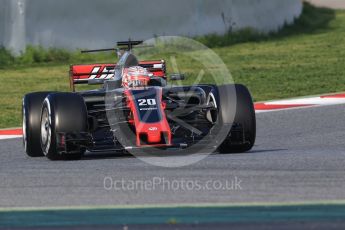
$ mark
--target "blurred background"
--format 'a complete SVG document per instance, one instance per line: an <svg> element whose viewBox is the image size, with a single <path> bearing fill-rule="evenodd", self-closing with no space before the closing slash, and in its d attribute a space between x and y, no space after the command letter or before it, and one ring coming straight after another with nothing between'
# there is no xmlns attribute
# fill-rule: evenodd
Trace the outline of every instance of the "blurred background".
<svg viewBox="0 0 345 230"><path fill-rule="evenodd" d="M302 13L302 2L298 0L281 1L271 0L206 0L202 1L196 0L185 1L181 0L170 1L166 0L148 0L144 2L135 0L126 1L116 0L82 0L0 0L0 44L9 49L17 56L24 51L26 45L40 45L44 47L75 48L100 47L110 47L118 40L125 40L130 37L138 39L148 39L155 36L170 35L177 35L190 36L203 35L212 33L223 34L229 31L247 28L252 28L264 33L276 31L284 25L292 23L294 19Z"/></svg>

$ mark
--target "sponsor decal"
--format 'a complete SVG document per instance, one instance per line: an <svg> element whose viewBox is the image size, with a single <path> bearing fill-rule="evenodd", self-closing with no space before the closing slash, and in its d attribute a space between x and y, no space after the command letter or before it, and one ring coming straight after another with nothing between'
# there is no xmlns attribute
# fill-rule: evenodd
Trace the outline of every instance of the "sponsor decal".
<svg viewBox="0 0 345 230"><path fill-rule="evenodd" d="M113 68L109 69L106 67L105 66L101 72L101 66L97 66L95 67L94 67L89 78L90 79L110 79L114 77L114 73L115 71Z"/></svg>

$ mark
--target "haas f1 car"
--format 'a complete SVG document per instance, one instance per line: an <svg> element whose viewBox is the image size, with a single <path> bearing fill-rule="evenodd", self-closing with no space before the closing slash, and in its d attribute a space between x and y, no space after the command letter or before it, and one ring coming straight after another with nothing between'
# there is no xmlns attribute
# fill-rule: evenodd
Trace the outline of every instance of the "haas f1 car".
<svg viewBox="0 0 345 230"><path fill-rule="evenodd" d="M184 74L174 74L167 78L165 61L139 61L131 51L132 46L140 44L140 42L129 41L117 43L127 46L117 64L96 64L71 66L70 73L70 80L71 92L36 92L25 95L23 99L23 141L26 154L32 157L45 156L51 160L74 159L81 158L85 152L118 151L124 152L134 149L141 151L149 149L159 149L163 151L169 149L187 149L192 146L212 145L214 150L222 153L245 152L251 149L254 145L256 133L256 126L255 113L251 96L249 92L245 86L237 84L220 85L206 84L187 86L175 86L167 84L167 80L184 80ZM75 84L102 84L99 89L79 92L75 91ZM218 135L223 127L229 127L223 135ZM169 154L168 151L161 154Z"/></svg>

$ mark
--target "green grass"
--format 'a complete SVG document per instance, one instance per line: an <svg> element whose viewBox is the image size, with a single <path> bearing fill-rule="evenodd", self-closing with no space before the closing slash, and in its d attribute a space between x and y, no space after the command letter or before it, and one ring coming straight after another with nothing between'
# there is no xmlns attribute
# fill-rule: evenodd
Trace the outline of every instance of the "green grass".
<svg viewBox="0 0 345 230"><path fill-rule="evenodd" d="M14 57L9 51L2 47L0 47L0 69L7 69L15 67L31 67L45 65L49 65L53 64L56 65L60 64L77 63L75 62L82 63L98 60L110 59L114 55L109 52L105 54L83 54L78 50L72 52L65 49L55 48L44 49L44 48L39 46L37 47L31 46L29 45L26 49L24 53L17 57Z"/></svg>
<svg viewBox="0 0 345 230"><path fill-rule="evenodd" d="M197 39L202 42L213 46L213 50L220 56L230 71L235 82L247 85L256 101L319 94L333 92L345 91L345 74L344 70L345 58L345 11L333 11L328 9L316 8L307 4L301 17L291 26L285 26L280 32L267 36L251 31L245 30L223 36L211 35ZM0 80L0 128L20 126L21 112L21 99L24 94L34 91L47 90L69 91L68 72L70 63L105 62L115 62L115 57L111 54L99 54L82 56L76 53L61 52L53 55L54 58L47 59L49 51L40 50L44 55L36 54L36 60L32 50L30 54L23 54L30 56L25 61L12 57L3 50L0 54ZM182 62L182 72L186 72L189 77L185 83L192 82L199 70L197 64L188 61L182 56L176 56L178 63ZM66 55L65 58L57 58ZM3 63L7 61L7 67Z"/></svg>

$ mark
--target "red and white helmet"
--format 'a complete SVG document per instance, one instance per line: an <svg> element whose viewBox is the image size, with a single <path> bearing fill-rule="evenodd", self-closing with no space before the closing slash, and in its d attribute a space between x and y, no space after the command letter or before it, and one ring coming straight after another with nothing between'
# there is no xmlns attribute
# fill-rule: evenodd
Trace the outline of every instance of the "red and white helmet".
<svg viewBox="0 0 345 230"><path fill-rule="evenodd" d="M126 67L123 71L122 78L122 86L125 88L130 88L143 87L147 86L150 79L150 77L152 74L144 68L140 66L135 66L127 68Z"/></svg>

